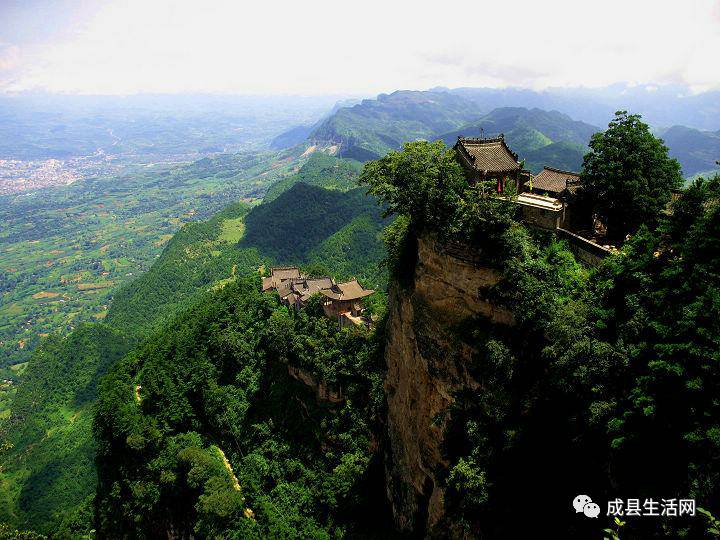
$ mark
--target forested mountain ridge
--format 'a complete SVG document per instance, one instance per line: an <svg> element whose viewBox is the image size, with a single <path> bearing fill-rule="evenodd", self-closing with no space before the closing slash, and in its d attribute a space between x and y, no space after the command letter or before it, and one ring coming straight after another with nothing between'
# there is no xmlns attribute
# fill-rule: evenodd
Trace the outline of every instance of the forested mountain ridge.
<svg viewBox="0 0 720 540"><path fill-rule="evenodd" d="M401 155L401 167L367 164L361 189L354 188L360 169L358 162L314 151L302 168L271 186L269 199L260 205L232 204L206 222L186 224L168 243L149 271L118 291L103 325L83 326L64 340L52 338L28 363L29 378L10 422L23 421L39 445L13 432L0 442L4 466L0 473L0 498L9 505L4 520L57 535L88 534L93 522L105 536L154 537L160 535L319 538L381 534L363 527L360 517L374 516L373 525L394 531L385 516L394 511L394 527L410 534L512 537L554 527L560 537L596 534L593 520L578 522L556 510L567 505L566 492L589 489L610 500L618 485L629 492L680 492L714 508L717 446L716 366L717 302L717 181L693 184L668 214L646 222L620 254L593 271L580 265L565 245L520 223L501 201L477 198L446 148L416 143ZM373 331L342 331L322 317L319 304L298 314L259 292L258 269L278 264L296 264L341 278L355 276L383 292L390 267L392 280L387 327L382 319ZM534 151L551 150L560 158L573 142L556 142L524 121L530 118L556 136L575 137L560 114L502 109L487 115ZM94 477L86 457L94 451L87 418L97 380L113 362L116 367L102 385L95 429L101 461L96 514L87 496ZM681 537L698 538L700 521L629 523L622 540L661 537L657 523ZM517 484L537 503L522 524L513 510ZM683 412L675 414L667 395L682 396ZM397 185L383 184L396 171L411 173ZM61 380L66 370L78 383L78 389ZM667 465L667 478L657 478L652 469ZM63 388L60 398L37 388ZM465 301L479 310L463 313ZM380 216L388 208L398 219Z"/></svg>
<svg viewBox="0 0 720 540"><path fill-rule="evenodd" d="M569 503L578 492L589 492L599 500L611 500L618 493L679 493L712 508L720 496L714 486L718 405L713 397L718 378L714 337L718 333L717 226L720 210L707 202L720 198L720 180L694 183L655 226L642 228L620 253L593 270L580 265L564 243L524 226L508 203L467 189L462 169L445 147L421 142L366 167L361 180L398 216L385 234L392 277L387 319L372 332L356 329L341 331L321 315L319 303L297 313L279 304L277 296L260 294L258 278L239 279L194 298L191 307L163 325L119 364L103 385L96 420L101 459L97 522L101 531L124 531L139 538L173 532L253 538L284 536L292 538L378 535L358 522L388 530L386 515L391 509L397 533L433 537L525 537L538 529L553 528L558 538L596 537L607 522L574 515ZM677 536L702 538L702 520L628 518L621 536L631 540ZM318 188L297 184L269 204L291 201ZM534 503L518 521L515 504L518 484ZM321 206L347 193L333 191L317 196ZM323 385L335 398L318 398L317 385ZM681 414L671 405L682 395Z"/></svg>
<svg viewBox="0 0 720 540"><path fill-rule="evenodd" d="M297 314L275 296L260 293L260 279L243 279L207 295L120 363L103 383L94 429L99 442L98 526L100 534L152 538L164 535L247 538L330 538L384 526L381 502L372 495L382 480L372 430L381 406L382 361L376 336L361 329L340 330L336 323L322 316L319 303ZM305 381L311 376L336 390L342 389L343 402L319 402L312 388L290 376L289 367L303 370ZM226 468L218 457L219 452L228 459Z"/></svg>
<svg viewBox="0 0 720 540"><path fill-rule="evenodd" d="M171 239L160 257L149 270L116 293L106 319L108 323L130 330L146 332L159 320L171 315L186 305L190 298L219 283L256 272L259 267L275 264L312 264L324 266L325 259L335 262L325 270L338 272L338 277L365 276L380 286L386 279L376 266L383 256L380 234L384 223L374 202L357 189L348 192L316 186L326 184L335 185L334 176L327 174L328 168L316 166L329 160L332 171L336 165L344 172L340 177L343 187L357 176L353 164L346 171L341 160L328 156L317 156L308 161L289 185L284 180L278 181L277 198L252 208L241 203L229 206L207 221L186 225ZM338 239L343 245L338 253Z"/></svg>
<svg viewBox="0 0 720 540"><path fill-rule="evenodd" d="M440 92L396 92L388 96L382 94L376 101L366 100L354 107L341 109L320 125L308 138L309 144L318 144L325 147L337 147L340 156L366 161L384 155L387 151L399 149L404 141L419 139L433 140L440 139L452 147L458 136L472 137L484 135L490 137L503 133L511 147L523 158L527 158L527 167L536 172L548 165L569 170L579 170L590 136L600 128L573 119L559 112L519 107L498 108L488 113L483 112L472 102Z"/></svg>
<svg viewBox="0 0 720 540"><path fill-rule="evenodd" d="M313 124L301 125L295 126L285 131L274 138L270 143L270 147L278 150L294 146L303 143L307 138L323 121L331 116L339 109L347 107L351 107L356 104L360 100L354 99L344 99L337 102L323 117Z"/></svg>
<svg viewBox="0 0 720 540"><path fill-rule="evenodd" d="M313 151L308 160L297 173L277 181L270 185L262 201L267 203L278 197L282 192L299 183L344 191L357 187L356 181L362 168L361 164L355 160L338 158L327 154L321 151Z"/></svg>
<svg viewBox="0 0 720 540"><path fill-rule="evenodd" d="M268 204L257 206L245 219L246 230L240 246L256 247L261 246L264 251L278 260L294 260L305 261L309 253L324 240L344 227L363 214L368 214L381 224L380 211L372 198L366 197L362 189L355 189L346 193L314 187L304 183L297 183Z"/></svg>
<svg viewBox="0 0 720 540"><path fill-rule="evenodd" d="M579 170L591 135L601 129L584 121L575 120L567 114L574 109L561 97L523 101L508 89L506 99L488 97L481 89L437 90L429 91L399 91L388 95L382 94L375 100L365 100L353 107L341 108L318 126L309 136L306 144L317 144L338 150L340 156L365 161L378 158L391 150L399 150L403 142L420 139L431 140L441 139L448 145L453 145L458 135L469 137L492 136L504 133L509 144L532 171L537 173L545 165L567 170ZM673 156L678 158L687 178L697 173L714 170L718 152L717 133L678 127L658 130L666 138ZM607 118L597 118L596 123L604 124L614 111L608 108ZM538 108L538 104L549 108L554 103L551 110ZM529 109L525 103L537 104Z"/></svg>
<svg viewBox="0 0 720 540"><path fill-rule="evenodd" d="M664 139L670 150L670 154L681 162L684 175L691 176L700 173L711 173L718 168L717 162L720 158L720 130L714 132L698 130L676 125L660 132L660 136Z"/></svg>
<svg viewBox="0 0 720 540"><path fill-rule="evenodd" d="M388 369L386 379L388 454L388 490L397 528L407 534L433 538L526 538L548 529L558 538L602 538L603 534L633 540L660 538L706 538L707 518L702 516L619 517L619 524L606 515L597 520L574 514L571 503L578 493L589 494L601 507L618 498L641 497L662 504L659 493L673 493L717 514L720 417L718 354L720 279L720 177L694 182L672 204L670 213L660 204L619 252L593 269L580 266L564 242L535 231L516 219L516 208L478 190L468 191L462 169L443 145L417 142L366 166L361 179L397 214L388 246L393 271L389 297L385 357ZM624 128L642 130L660 151L664 148L635 117L620 116L609 127L608 140L594 138L593 160L602 152L600 142L613 143ZM523 506L523 519L517 519L518 485L530 504ZM674 180L680 182L677 164L665 155L654 159L671 165Z"/></svg>
<svg viewBox="0 0 720 540"><path fill-rule="evenodd" d="M716 130L720 124L720 115L717 105L720 95L717 90L696 93L686 86L677 84L651 85L615 84L607 87L595 88L550 88L540 91L521 88L435 88L434 91L446 91L464 98L473 103L484 113L502 107L518 107L539 108L545 110L557 110L574 118L591 124L602 125L616 110L625 109L642 112L649 124L661 127L683 125L702 130Z"/></svg>
<svg viewBox="0 0 720 540"><path fill-rule="evenodd" d="M575 121L568 116L557 111L547 111L536 108L532 109L520 107L505 107L495 109L472 123L464 126L455 132L444 134L441 138L446 144L451 145L458 136L478 136L481 129L485 132L486 136L492 136L503 132L509 140L517 139L515 143L524 150L537 149L546 145L548 141L541 139L544 137L551 141L566 141L585 145L593 133L601 130L597 127L580 121ZM538 140L534 141L528 136L526 142L521 142L525 130L533 130L538 133ZM513 136L514 129L519 131L518 135Z"/></svg>
<svg viewBox="0 0 720 540"><path fill-rule="evenodd" d="M439 133L444 133L461 126L479 115L475 107L462 98L442 92L398 91L391 94L382 94L373 100L364 100L359 104L351 107L341 108L319 126L309 137L309 141L329 145L339 145L339 156L365 161L383 156L387 151L399 148L403 142L420 138L428 139Z"/></svg>

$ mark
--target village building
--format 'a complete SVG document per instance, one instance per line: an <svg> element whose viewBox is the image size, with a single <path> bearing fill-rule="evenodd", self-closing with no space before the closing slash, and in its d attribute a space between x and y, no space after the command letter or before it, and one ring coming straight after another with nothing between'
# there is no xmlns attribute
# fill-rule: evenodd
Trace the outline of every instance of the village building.
<svg viewBox="0 0 720 540"><path fill-rule="evenodd" d="M520 192L520 186L525 180L530 178L530 173L524 170L516 154L509 148L504 139L504 135L500 134L497 138L471 138L459 137L454 147L457 153L459 160L465 171L469 182L472 186L481 181L494 180L497 193L504 193L512 183L516 192Z"/></svg>
<svg viewBox="0 0 720 540"><path fill-rule="evenodd" d="M364 309L362 299L374 293L372 289L364 289L355 279L345 283L336 283L332 277L323 277L311 278L301 273L298 267L277 267L270 270L270 276L263 278L262 292L274 290L278 293L283 303L298 309L304 308L311 297L318 293L324 296L323 303L323 310L327 317L338 321L341 327L353 325L369 325L370 321L363 316Z"/></svg>

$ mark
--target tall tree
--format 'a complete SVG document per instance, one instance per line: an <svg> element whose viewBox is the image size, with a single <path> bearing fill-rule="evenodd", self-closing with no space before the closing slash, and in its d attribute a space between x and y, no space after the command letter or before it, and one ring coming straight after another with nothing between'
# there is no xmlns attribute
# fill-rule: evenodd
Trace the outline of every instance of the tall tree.
<svg viewBox="0 0 720 540"><path fill-rule="evenodd" d="M468 186L461 167L457 161L454 152L446 147L442 141L431 142L423 141L405 143L402 151L392 151L381 159L366 163L360 178L360 183L369 187L369 192L387 204L387 215L397 214L409 216L415 228L419 231L425 228L439 230L457 210L459 202Z"/></svg>
<svg viewBox="0 0 720 540"><path fill-rule="evenodd" d="M648 125L641 121L641 116L623 111L618 111L605 132L596 133L591 138L589 151L584 158L582 173L586 195L594 201L596 212L608 227L608 236L615 239L634 233L641 224L654 225L670 199L672 190L681 187L683 180L679 162L668 155L668 147L651 133Z"/></svg>

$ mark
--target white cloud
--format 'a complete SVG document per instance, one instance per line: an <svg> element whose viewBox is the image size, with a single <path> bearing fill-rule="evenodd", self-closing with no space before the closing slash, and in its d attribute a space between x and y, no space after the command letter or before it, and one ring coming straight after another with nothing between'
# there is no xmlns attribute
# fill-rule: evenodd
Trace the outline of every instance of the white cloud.
<svg viewBox="0 0 720 540"><path fill-rule="evenodd" d="M14 70L20 66L21 62L20 48L15 45L5 45L0 42L0 73Z"/></svg>
<svg viewBox="0 0 720 540"><path fill-rule="evenodd" d="M18 44L23 50L21 70L10 80L0 75L0 89L15 91L34 89L87 93L186 92L283 93L365 93L435 86L599 86L619 81L659 84L678 81L700 89L720 84L720 10L718 1L614 0L593 3L570 0L441 3L425 1L303 2L176 1L116 0L78 19L73 28L56 41ZM0 53L0 70L6 61Z"/></svg>

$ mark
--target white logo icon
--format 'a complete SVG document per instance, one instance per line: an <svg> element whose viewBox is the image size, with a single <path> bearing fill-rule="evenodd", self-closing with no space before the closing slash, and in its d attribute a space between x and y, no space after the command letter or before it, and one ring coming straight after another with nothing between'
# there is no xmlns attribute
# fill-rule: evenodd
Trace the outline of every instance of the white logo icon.
<svg viewBox="0 0 720 540"><path fill-rule="evenodd" d="M576 513L584 513L585 516L592 518L597 518L600 513L600 508L597 504L592 502L592 500L589 496L585 495L577 495L573 501L573 506L575 509Z"/></svg>
<svg viewBox="0 0 720 540"><path fill-rule="evenodd" d="M573 501L573 506L575 509L576 513L583 513L583 507L587 504L592 502L592 500L589 496L585 495L577 495Z"/></svg>
<svg viewBox="0 0 720 540"><path fill-rule="evenodd" d="M600 513L600 508L598 504L591 502L586 504L583 508L583 513L584 511L585 516L592 518L597 518Z"/></svg>

